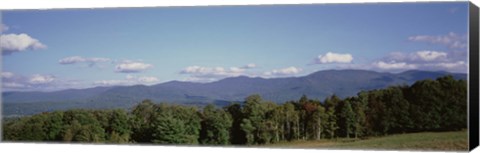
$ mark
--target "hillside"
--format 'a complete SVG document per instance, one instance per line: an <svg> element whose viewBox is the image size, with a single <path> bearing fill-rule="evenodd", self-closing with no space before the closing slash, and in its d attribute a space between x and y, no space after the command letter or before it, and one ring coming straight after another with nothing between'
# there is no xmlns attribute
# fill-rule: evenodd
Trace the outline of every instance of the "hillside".
<svg viewBox="0 0 480 153"><path fill-rule="evenodd" d="M218 105L225 105L232 101L241 101L250 94L260 94L264 99L280 103L292 100L296 100L304 94L312 98L321 100L330 95L335 94L340 97L352 96L361 91L382 88L393 85L410 84L418 80L427 79L432 79L449 74L453 75L457 79L466 79L466 74L453 74L446 72L436 72L412 70L396 74L362 70L326 70L316 72L303 77L273 78L267 79L258 77L254 78L243 76L227 78L215 82L207 83L200 83L173 81L150 86L141 85L127 86L99 87L84 89L73 89L51 92L6 92L2 93L3 99L3 111L4 115L23 115L55 110L61 110L71 108L93 108L97 109L110 108L129 108L135 104L145 99L149 99L159 102L169 102L193 105L205 105L208 103L214 103Z"/></svg>

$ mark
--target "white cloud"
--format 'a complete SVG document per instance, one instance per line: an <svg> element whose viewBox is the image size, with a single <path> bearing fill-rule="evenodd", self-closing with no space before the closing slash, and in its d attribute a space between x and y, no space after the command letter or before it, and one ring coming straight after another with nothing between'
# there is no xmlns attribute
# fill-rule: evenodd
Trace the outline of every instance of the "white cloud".
<svg viewBox="0 0 480 153"><path fill-rule="evenodd" d="M2 87L5 92L5 90L14 89L21 89L26 88L30 86L28 82L28 78L16 75L14 73L10 72L2 72Z"/></svg>
<svg viewBox="0 0 480 153"><path fill-rule="evenodd" d="M71 57L66 57L57 61L61 64L68 64L85 63L89 63L90 65L94 65L95 63L102 62L107 62L111 61L110 59L106 58L101 58L97 57L87 58L79 56L69 56Z"/></svg>
<svg viewBox="0 0 480 153"><path fill-rule="evenodd" d="M94 81L93 84L96 85L106 86L123 85L130 85L141 84L145 84L149 85L151 84L158 83L159 81L159 79L155 77L149 76L142 76L138 77L133 75L128 75L124 78L126 79L110 80L104 80Z"/></svg>
<svg viewBox="0 0 480 153"><path fill-rule="evenodd" d="M352 55L347 53L348 54L335 53L329 52L324 55L319 55L315 60L315 61L317 64L334 63L348 63L352 62L353 58L353 56Z"/></svg>
<svg viewBox="0 0 480 153"><path fill-rule="evenodd" d="M429 35L418 35L409 37L408 40L418 42L425 42L433 44L439 44L444 45L452 49L459 48L466 48L467 46L467 36L465 35L462 36L457 34L453 32L451 32L446 35L435 35L437 36Z"/></svg>
<svg viewBox="0 0 480 153"><path fill-rule="evenodd" d="M2 72L1 74L2 78L8 79L13 77L15 75L11 72Z"/></svg>
<svg viewBox="0 0 480 153"><path fill-rule="evenodd" d="M384 58L384 60L389 61L395 62L396 61L400 62L417 63L433 62L444 61L448 60L448 53L446 52L439 51L421 50L423 51L419 51L411 53L393 52L388 55L388 56Z"/></svg>
<svg viewBox="0 0 480 153"><path fill-rule="evenodd" d="M53 75L37 74L26 76L19 74L15 74L11 72L6 73L2 71L2 86L5 91L51 91L64 89L75 88L83 88L88 87L83 83L79 80L72 80L60 79Z"/></svg>
<svg viewBox="0 0 480 153"><path fill-rule="evenodd" d="M55 80L55 76L49 75L47 75L35 74L31 76L27 76L17 75L11 72L2 72L2 85L6 90L13 89L33 89L39 87L47 87L53 84Z"/></svg>
<svg viewBox="0 0 480 153"><path fill-rule="evenodd" d="M455 52L449 51L451 52L432 51L424 50L411 53L407 53L395 52L391 53L386 57L371 64L373 69L390 70L402 70L411 69L434 70L440 70L444 71L455 72L466 73L468 69L468 64L465 62L466 58L464 54L456 55L455 56Z"/></svg>
<svg viewBox="0 0 480 153"><path fill-rule="evenodd" d="M94 81L93 83L94 85L107 86L122 85L129 85L131 84L127 81L129 80L102 80L98 81Z"/></svg>
<svg viewBox="0 0 480 153"><path fill-rule="evenodd" d="M245 70L246 69L235 67L230 67L230 71L234 73L243 73Z"/></svg>
<svg viewBox="0 0 480 153"><path fill-rule="evenodd" d="M453 72L466 73L468 72L468 63L467 63L464 61L449 61L445 62L442 62L426 63L419 66L423 69L430 70L437 70Z"/></svg>
<svg viewBox="0 0 480 153"><path fill-rule="evenodd" d="M301 72L302 70L301 68L297 68L293 66L292 66L290 67L289 67L281 69L275 69L271 71L264 72L264 75L269 76L288 76L297 74Z"/></svg>
<svg viewBox="0 0 480 153"><path fill-rule="evenodd" d="M199 77L218 78L236 76L241 75L246 70L241 68L235 67L231 67L230 69L226 69L222 67L211 67L193 66L189 66L180 72L180 74L189 74L193 76Z"/></svg>
<svg viewBox="0 0 480 153"><path fill-rule="evenodd" d="M30 49L36 50L37 49L43 49L47 47L47 46L43 44L38 40L29 36L29 35L23 33L21 34L10 34L0 35L0 47L2 50L2 54L4 55L8 55L14 52L18 52Z"/></svg>
<svg viewBox="0 0 480 153"><path fill-rule="evenodd" d="M50 75L44 75L36 74L31 77L30 78L28 82L31 84L45 84L53 82L55 79L55 77Z"/></svg>
<svg viewBox="0 0 480 153"><path fill-rule="evenodd" d="M250 69L258 67L255 65L257 64L251 63L246 65L240 68L244 69Z"/></svg>
<svg viewBox="0 0 480 153"><path fill-rule="evenodd" d="M185 68L185 69L180 72L183 74L189 74L200 73L204 74L209 73L218 73L223 72L224 69L220 67L212 68L208 67L204 67L198 66L194 65L196 66L189 66Z"/></svg>
<svg viewBox="0 0 480 153"><path fill-rule="evenodd" d="M152 67L153 67L153 65L140 62L136 62L129 61L116 65L116 72L125 73L136 73L141 72Z"/></svg>
<svg viewBox="0 0 480 153"><path fill-rule="evenodd" d="M424 50L415 52L411 53L393 52L386 57L372 64L372 68L379 68L383 70L397 70L412 69L433 70L437 71L437 70L453 72L467 73L468 69L468 64L463 61L467 60L466 56L465 51L456 51L456 50L445 52L441 51Z"/></svg>
<svg viewBox="0 0 480 153"><path fill-rule="evenodd" d="M447 58L447 53L443 52L431 51L420 51L416 52L417 57L418 57L425 61L432 61L440 59L444 59Z"/></svg>
<svg viewBox="0 0 480 153"><path fill-rule="evenodd" d="M159 79L155 77L150 77L144 76L146 77L140 77L136 80L138 80L138 82L145 83L154 83L159 81Z"/></svg>
<svg viewBox="0 0 480 153"><path fill-rule="evenodd" d="M24 88L31 87L25 84L22 84L14 82L4 82L6 83L2 83L4 88L8 88L12 89L10 88L16 89L21 88L19 89Z"/></svg>
<svg viewBox="0 0 480 153"><path fill-rule="evenodd" d="M436 66L448 69L463 69L467 67L467 64L463 61L459 61L455 62L445 62L433 64Z"/></svg>
<svg viewBox="0 0 480 153"><path fill-rule="evenodd" d="M256 68L256 64L249 64L241 67L231 67L227 69L228 68L220 67L205 67L199 66L193 65L195 66L189 66L183 69L180 73L181 74L190 75L184 80L188 81L197 82L209 82L214 81L225 78L230 77L240 76L241 75L250 76L247 72L248 69Z"/></svg>
<svg viewBox="0 0 480 153"><path fill-rule="evenodd" d="M404 62L389 62L389 63L381 61L380 61L373 63L373 65L374 67L386 70L390 70L407 69L416 69L417 67L417 66L413 64L409 64Z"/></svg>
<svg viewBox="0 0 480 153"><path fill-rule="evenodd" d="M183 80L183 81L192 82L211 82L216 81L219 79L217 78L210 78L200 77L190 76L192 77L188 77L184 79Z"/></svg>
<svg viewBox="0 0 480 153"><path fill-rule="evenodd" d="M258 77L278 77L293 76L303 71L303 69L292 66L280 69L275 69L268 71L250 71L249 69L257 66L253 64L249 64L241 67L232 67L228 68L220 67L211 67L193 66L189 66L180 71L180 74L189 75L183 81L198 82L208 82L217 81L224 78L241 76ZM249 68L245 68L248 66Z"/></svg>
<svg viewBox="0 0 480 153"><path fill-rule="evenodd" d="M7 25L6 25L2 23L0 23L0 32L4 32L10 29L9 28Z"/></svg>
<svg viewBox="0 0 480 153"><path fill-rule="evenodd" d="M72 57L67 57L59 60L59 63L62 64L72 64L80 62L85 62L86 60L85 58L78 56L70 56Z"/></svg>

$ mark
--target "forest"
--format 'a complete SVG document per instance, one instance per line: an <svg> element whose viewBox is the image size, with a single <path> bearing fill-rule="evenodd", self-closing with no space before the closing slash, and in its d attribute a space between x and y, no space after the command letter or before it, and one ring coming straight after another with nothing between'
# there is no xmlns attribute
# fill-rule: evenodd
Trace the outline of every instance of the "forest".
<svg viewBox="0 0 480 153"><path fill-rule="evenodd" d="M297 140L312 140L346 138L354 138L358 139L404 133L412 133L428 131L457 131L467 128L467 80L456 80L450 75L434 79L418 80L411 85L398 85L380 89L359 92L356 96L341 98L333 94L322 101L315 99L309 99L307 95L302 95L298 100L279 103L263 100L261 96L257 94L250 95L242 102L233 102L229 105L222 108L212 105L201 107L182 105L171 103L157 103L150 100L144 100L129 110L120 109L98 110L75 109L63 111L46 112L30 116L14 118L4 118L2 124L3 141L40 142L67 142L128 144L132 143L226 145L255 145Z"/></svg>

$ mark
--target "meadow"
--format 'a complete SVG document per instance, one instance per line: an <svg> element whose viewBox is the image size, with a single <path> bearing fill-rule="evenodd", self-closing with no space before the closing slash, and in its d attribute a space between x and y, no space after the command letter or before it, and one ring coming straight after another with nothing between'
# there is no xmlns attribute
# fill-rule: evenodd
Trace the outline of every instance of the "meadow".
<svg viewBox="0 0 480 153"><path fill-rule="evenodd" d="M273 144L263 145L262 147L296 148L323 149L347 149L370 150L411 150L434 151L466 151L468 148L468 130L461 130L463 131L443 132L424 132L418 133L398 134L379 137L372 137L364 139L344 138L317 140L319 141L309 140L303 141L303 140L287 142L281 142Z"/></svg>

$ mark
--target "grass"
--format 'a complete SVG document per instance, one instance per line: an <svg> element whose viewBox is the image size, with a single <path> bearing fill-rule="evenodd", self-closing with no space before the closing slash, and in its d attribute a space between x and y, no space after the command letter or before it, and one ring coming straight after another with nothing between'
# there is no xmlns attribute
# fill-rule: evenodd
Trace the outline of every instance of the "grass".
<svg viewBox="0 0 480 153"><path fill-rule="evenodd" d="M364 140L356 139L349 139L343 138L339 139L326 140L293 141L289 142L281 142L273 144L265 145L267 147L296 148L314 148L347 149L362 149L385 150L411 150L434 151L468 151L468 134L466 130L461 131L449 132L428 132L404 134L391 135L380 137L372 137Z"/></svg>

